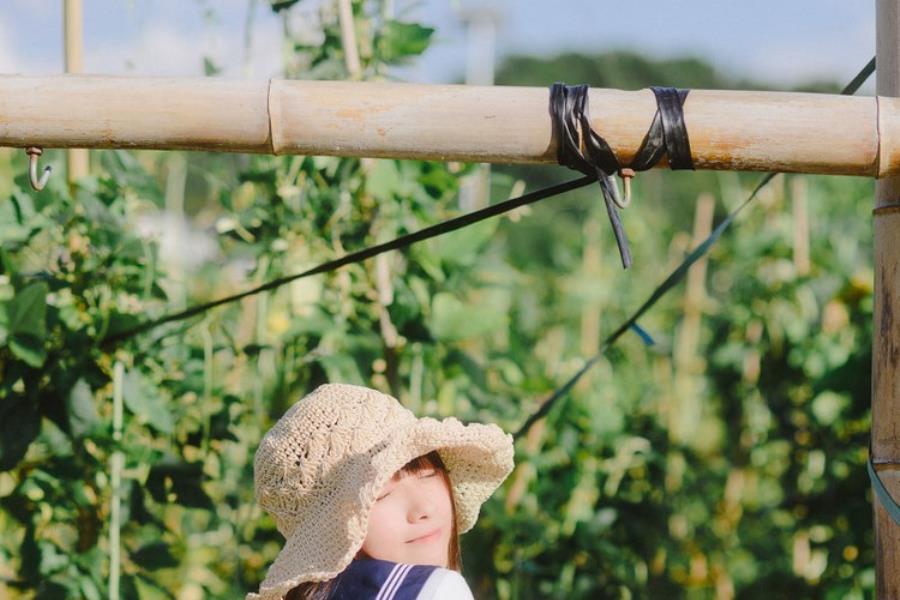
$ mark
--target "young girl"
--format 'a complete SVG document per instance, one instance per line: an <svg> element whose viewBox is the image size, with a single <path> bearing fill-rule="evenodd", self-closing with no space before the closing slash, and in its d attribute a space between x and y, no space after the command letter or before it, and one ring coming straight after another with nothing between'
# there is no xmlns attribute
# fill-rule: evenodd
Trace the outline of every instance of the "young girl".
<svg viewBox="0 0 900 600"><path fill-rule="evenodd" d="M289 409L261 440L254 462L256 501L270 514L286 540L257 593L247 594L247 600L408 600L471 599L470 591L461 575L458 536L474 526L481 505L513 470L513 438L494 425L463 424L456 419L417 418L394 398L369 388L332 383L318 388Z"/></svg>

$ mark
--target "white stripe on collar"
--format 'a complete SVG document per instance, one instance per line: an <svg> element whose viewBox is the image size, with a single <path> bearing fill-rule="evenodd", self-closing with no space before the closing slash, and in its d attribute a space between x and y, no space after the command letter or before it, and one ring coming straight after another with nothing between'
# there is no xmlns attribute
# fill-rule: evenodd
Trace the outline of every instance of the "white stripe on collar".
<svg viewBox="0 0 900 600"><path fill-rule="evenodd" d="M392 600L400 587L408 572L414 565L397 563L392 569L376 597L376 600Z"/></svg>

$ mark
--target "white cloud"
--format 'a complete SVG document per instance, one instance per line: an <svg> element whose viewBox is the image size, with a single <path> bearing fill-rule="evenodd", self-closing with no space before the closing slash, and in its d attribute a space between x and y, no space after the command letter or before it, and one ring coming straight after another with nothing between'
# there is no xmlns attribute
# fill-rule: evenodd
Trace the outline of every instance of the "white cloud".
<svg viewBox="0 0 900 600"><path fill-rule="evenodd" d="M747 54L740 66L745 68L755 77L778 83L792 83L807 82L815 79L845 81L850 79L875 54L875 22L863 22L853 28L841 32L838 39L815 36L798 39L781 39L773 43L769 43Z"/></svg>
<svg viewBox="0 0 900 600"><path fill-rule="evenodd" d="M15 34L14 22L9 13L2 13L0 17L0 73L7 74L45 74L60 73L63 69L61 41L54 39L48 40L40 47L16 43L17 39Z"/></svg>
<svg viewBox="0 0 900 600"><path fill-rule="evenodd" d="M0 16L0 72L5 73L17 72L17 58L14 51L10 43L11 39L8 33L8 27L3 16Z"/></svg>
<svg viewBox="0 0 900 600"><path fill-rule="evenodd" d="M146 76L194 77L203 75L203 57L209 57L215 65L223 69L223 75L231 77L244 77L244 58L243 31L224 31L220 28L203 33L179 29L176 23L155 21L142 28L136 39L132 39L88 45L85 50L85 71L93 73L141 75ZM281 32L275 19L259 19L254 24L251 49L250 70L252 78L267 78L276 75L280 68L281 52Z"/></svg>

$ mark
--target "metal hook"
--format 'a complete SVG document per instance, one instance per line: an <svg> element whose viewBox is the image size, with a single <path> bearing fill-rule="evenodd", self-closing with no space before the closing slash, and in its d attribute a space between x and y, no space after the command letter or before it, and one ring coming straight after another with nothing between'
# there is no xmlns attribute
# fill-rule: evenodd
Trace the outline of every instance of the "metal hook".
<svg viewBox="0 0 900 600"><path fill-rule="evenodd" d="M38 160L42 153L42 149L38 147L28 147L25 154L28 154L30 163L29 168L30 183L34 190L39 191L43 190L48 180L52 170L51 166L45 166L42 174L39 179L37 174L38 168Z"/></svg>
<svg viewBox="0 0 900 600"><path fill-rule="evenodd" d="M623 180L624 194L620 201L615 202L619 208L623 209L630 205L631 201L631 180L636 174L634 170L630 168L621 168L618 173Z"/></svg>

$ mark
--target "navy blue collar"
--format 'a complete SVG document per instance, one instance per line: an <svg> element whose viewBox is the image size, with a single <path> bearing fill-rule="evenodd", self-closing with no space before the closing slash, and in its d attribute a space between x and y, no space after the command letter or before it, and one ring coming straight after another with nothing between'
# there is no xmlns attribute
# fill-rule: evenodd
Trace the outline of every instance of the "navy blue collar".
<svg viewBox="0 0 900 600"><path fill-rule="evenodd" d="M413 565L374 559L356 559L338 576L336 585L330 596L330 600L415 600L431 573L439 567L427 565Z"/></svg>

